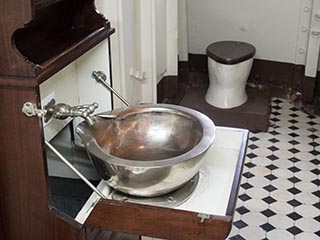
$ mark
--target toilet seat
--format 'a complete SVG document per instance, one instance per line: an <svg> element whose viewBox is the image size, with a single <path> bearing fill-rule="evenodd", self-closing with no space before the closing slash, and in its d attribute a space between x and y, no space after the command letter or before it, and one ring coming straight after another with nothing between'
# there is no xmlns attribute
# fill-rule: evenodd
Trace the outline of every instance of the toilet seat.
<svg viewBox="0 0 320 240"><path fill-rule="evenodd" d="M236 41L219 41L221 42L217 42L210 44L207 48L207 55L218 63L231 65L232 64L236 64L247 60L254 57L256 50L254 46L248 43Z"/></svg>

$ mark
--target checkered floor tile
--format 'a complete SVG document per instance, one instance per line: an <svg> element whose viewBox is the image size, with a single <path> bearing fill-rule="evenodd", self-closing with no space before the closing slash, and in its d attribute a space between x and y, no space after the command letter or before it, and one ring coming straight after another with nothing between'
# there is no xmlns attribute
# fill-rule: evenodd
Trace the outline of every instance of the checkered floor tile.
<svg viewBox="0 0 320 240"><path fill-rule="evenodd" d="M246 160L239 192L239 197L234 219L233 227L229 236L229 240L266 240L320 240L320 117L311 116L294 107L289 101L276 98L272 100L272 112L270 118L270 126L268 132L256 133L250 133Z"/></svg>

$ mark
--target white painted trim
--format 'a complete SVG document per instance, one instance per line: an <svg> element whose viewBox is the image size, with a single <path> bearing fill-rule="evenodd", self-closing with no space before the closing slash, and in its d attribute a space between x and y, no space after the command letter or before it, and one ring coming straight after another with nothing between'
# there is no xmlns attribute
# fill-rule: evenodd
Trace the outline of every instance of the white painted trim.
<svg viewBox="0 0 320 240"><path fill-rule="evenodd" d="M320 20L318 20L316 16L320 14L320 0L313 0L312 14L310 31L309 38L308 50L306 64L305 71L305 75L309 77L316 77L318 68L319 57L320 41Z"/></svg>
<svg viewBox="0 0 320 240"><path fill-rule="evenodd" d="M304 65L306 64L306 60L308 48L309 34L311 22L311 17L312 1L314 0L301 0L300 9L300 14L299 21L297 27L297 34L295 58L295 64L299 64ZM306 10L307 8L311 9L307 12Z"/></svg>
<svg viewBox="0 0 320 240"><path fill-rule="evenodd" d="M142 102L147 103L156 103L157 96L156 91L156 84L157 74L156 69L157 63L156 59L155 32L155 0L140 0L140 18L141 40L141 68L146 74L146 78L142 84Z"/></svg>
<svg viewBox="0 0 320 240"><path fill-rule="evenodd" d="M166 42L167 53L166 56L167 67L166 75L173 76L177 76L178 74L178 20L178 0L166 0L166 32L167 30L166 37L167 37Z"/></svg>
<svg viewBox="0 0 320 240"><path fill-rule="evenodd" d="M187 5L186 0L178 0L178 47L179 61L188 61L188 51L189 53L188 46L188 30L187 11Z"/></svg>
<svg viewBox="0 0 320 240"><path fill-rule="evenodd" d="M111 26L115 28L116 32L111 37L111 54L112 70L113 86L122 96L126 98L127 94L125 74L125 54L124 49L123 16L123 6L122 4L123 0L103 0L100 4L101 8L101 12L106 16L111 23ZM113 102L114 100L114 108L118 108L123 107L123 103L114 96Z"/></svg>

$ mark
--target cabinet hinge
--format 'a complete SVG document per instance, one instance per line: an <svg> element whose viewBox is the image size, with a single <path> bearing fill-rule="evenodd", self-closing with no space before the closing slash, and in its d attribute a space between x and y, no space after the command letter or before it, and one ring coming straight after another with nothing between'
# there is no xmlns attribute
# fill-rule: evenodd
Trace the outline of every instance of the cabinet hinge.
<svg viewBox="0 0 320 240"><path fill-rule="evenodd" d="M196 215L200 218L200 222L202 223L206 220L208 220L212 217L210 216L212 215L203 213L198 213L198 215Z"/></svg>

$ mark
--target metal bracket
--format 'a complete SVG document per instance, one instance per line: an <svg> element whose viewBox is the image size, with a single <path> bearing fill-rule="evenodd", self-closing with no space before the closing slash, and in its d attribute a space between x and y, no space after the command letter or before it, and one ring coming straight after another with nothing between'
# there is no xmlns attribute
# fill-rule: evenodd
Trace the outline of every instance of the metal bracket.
<svg viewBox="0 0 320 240"><path fill-rule="evenodd" d="M198 213L198 215L196 215L200 218L200 222L202 223L206 220L210 220L211 219L211 215L209 214L202 213Z"/></svg>

